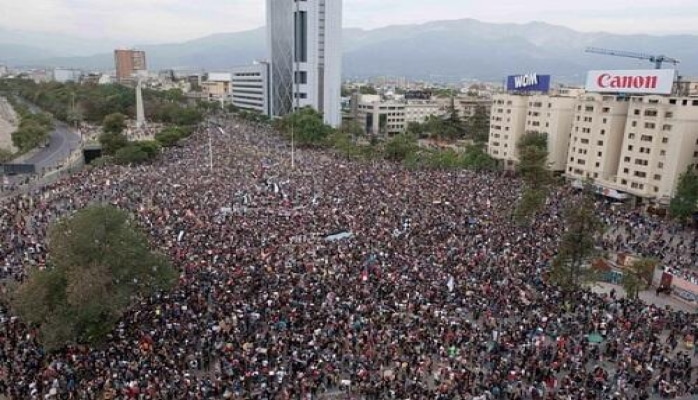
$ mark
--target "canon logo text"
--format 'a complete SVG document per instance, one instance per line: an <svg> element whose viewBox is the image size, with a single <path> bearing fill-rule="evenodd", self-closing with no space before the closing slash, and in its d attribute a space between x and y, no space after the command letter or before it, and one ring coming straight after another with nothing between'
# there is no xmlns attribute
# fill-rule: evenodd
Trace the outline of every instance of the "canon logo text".
<svg viewBox="0 0 698 400"><path fill-rule="evenodd" d="M656 89L658 82L658 76L615 76L607 73L599 75L597 81L597 85L601 88L626 89Z"/></svg>

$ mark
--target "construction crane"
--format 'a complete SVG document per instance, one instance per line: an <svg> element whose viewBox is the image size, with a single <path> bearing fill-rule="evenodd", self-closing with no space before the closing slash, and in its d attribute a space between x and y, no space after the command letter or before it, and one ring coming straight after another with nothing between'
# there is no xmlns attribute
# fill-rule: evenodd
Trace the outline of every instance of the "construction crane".
<svg viewBox="0 0 698 400"><path fill-rule="evenodd" d="M611 50L599 48L592 47L588 47L586 50L587 53L591 53L607 55L613 56L633 58L637 59L646 60L655 63L655 69L662 69L662 64L666 62L675 65L679 63L680 61L676 59L662 55L651 55L642 53L638 53L625 51Z"/></svg>

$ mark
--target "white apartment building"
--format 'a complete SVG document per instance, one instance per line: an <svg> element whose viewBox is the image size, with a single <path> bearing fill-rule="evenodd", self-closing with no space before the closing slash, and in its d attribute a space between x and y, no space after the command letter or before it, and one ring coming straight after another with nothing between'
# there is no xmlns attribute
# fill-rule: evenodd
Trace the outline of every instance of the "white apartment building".
<svg viewBox="0 0 698 400"><path fill-rule="evenodd" d="M269 58L271 65L270 79L272 116L283 116L298 108L309 106L323 114L325 123L337 128L341 123L341 71L342 55L341 51L342 23L342 0L267 0L267 34Z"/></svg>
<svg viewBox="0 0 698 400"><path fill-rule="evenodd" d="M536 131L547 134L548 156L549 168L554 171L564 171L567 164L567 155L569 146L570 132L574 116L574 107L576 102L576 98L550 95L533 95L529 97L525 131L530 132Z"/></svg>
<svg viewBox="0 0 698 400"><path fill-rule="evenodd" d="M269 63L261 62L252 65L237 67L232 69L231 74L231 103L238 108L258 112L271 117L270 102L269 69Z"/></svg>
<svg viewBox="0 0 698 400"><path fill-rule="evenodd" d="M597 168L590 173L590 168L583 170L576 164L597 165L600 161L594 159L592 150L585 154L581 153L578 145L574 159L567 172L572 178L593 177L600 186L613 190L619 190L639 197L667 203L674 194L680 175L691 166L698 165L698 98L647 95L647 96L618 97L618 103L625 105L618 108L618 117L611 123L614 128L606 131L608 142L604 144L606 149L599 148L594 150L600 152L606 151L606 171ZM587 116L586 118L599 118L610 121L607 107L603 107L597 117ZM573 131L573 137L578 137L577 141L581 142L585 134ZM584 109L577 112L584 113ZM581 107L586 108L588 103Z"/></svg>
<svg viewBox="0 0 698 400"><path fill-rule="evenodd" d="M520 139L525 133L529 99L528 96L508 94L497 94L493 98L490 121L490 132L488 146L488 153L494 158L503 161L507 167L513 166L518 160L518 154L516 146Z"/></svg>
<svg viewBox="0 0 698 400"><path fill-rule="evenodd" d="M567 176L577 180L593 179L596 183L609 182L613 180L617 174L619 163L619 156L623 142L623 137L629 106L628 97L609 94L588 93L580 98L576 105L574 118L569 145L567 168Z"/></svg>

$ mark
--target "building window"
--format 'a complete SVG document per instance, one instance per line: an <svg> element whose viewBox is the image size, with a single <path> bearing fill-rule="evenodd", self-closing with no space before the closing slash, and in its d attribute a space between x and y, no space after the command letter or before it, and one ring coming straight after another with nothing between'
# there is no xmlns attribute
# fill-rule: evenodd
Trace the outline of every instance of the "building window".
<svg viewBox="0 0 698 400"><path fill-rule="evenodd" d="M597 145L599 146L603 146L603 143L605 142L601 141L597 141Z"/></svg>
<svg viewBox="0 0 698 400"><path fill-rule="evenodd" d="M664 164L662 163L664 162L659 162L658 165L658 169L663 169Z"/></svg>
<svg viewBox="0 0 698 400"><path fill-rule="evenodd" d="M631 160L631 158L629 157L624 157L624 162L630 162Z"/></svg>
<svg viewBox="0 0 698 400"><path fill-rule="evenodd" d="M665 124L664 126L663 124L662 130L665 131L671 131L672 127L672 125Z"/></svg>
<svg viewBox="0 0 698 400"><path fill-rule="evenodd" d="M296 71L295 74L295 83L298 84L307 84L307 71Z"/></svg>
<svg viewBox="0 0 698 400"><path fill-rule="evenodd" d="M654 123L646 122L644 126L645 126L646 129L654 129L656 128L656 124Z"/></svg>
<svg viewBox="0 0 698 400"><path fill-rule="evenodd" d="M635 139L635 133L629 133L628 136L629 139Z"/></svg>
<svg viewBox="0 0 698 400"><path fill-rule="evenodd" d="M668 138L663 138L662 141L663 144L667 144L669 140Z"/></svg>
<svg viewBox="0 0 698 400"><path fill-rule="evenodd" d="M654 175L654 180L658 180L657 181L661 180L661 175L657 174Z"/></svg>
<svg viewBox="0 0 698 400"><path fill-rule="evenodd" d="M652 137L648 135L641 135L641 139L640 140L644 142L652 142Z"/></svg>
<svg viewBox="0 0 698 400"><path fill-rule="evenodd" d="M627 174L629 173L629 169L628 168L624 168L623 171L623 173Z"/></svg>
<svg viewBox="0 0 698 400"><path fill-rule="evenodd" d="M666 112L665 114L665 118L673 118L673 112Z"/></svg>
<svg viewBox="0 0 698 400"><path fill-rule="evenodd" d="M307 62L307 52L308 36L307 27L308 29L307 12L305 11L299 11L294 13L295 23L295 62Z"/></svg>

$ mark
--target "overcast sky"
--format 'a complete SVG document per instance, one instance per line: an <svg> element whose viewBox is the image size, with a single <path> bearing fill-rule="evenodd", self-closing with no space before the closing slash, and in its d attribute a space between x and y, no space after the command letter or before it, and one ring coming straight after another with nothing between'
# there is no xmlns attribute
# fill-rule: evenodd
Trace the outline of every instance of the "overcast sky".
<svg viewBox="0 0 698 400"><path fill-rule="evenodd" d="M0 27L8 29L38 31L107 38L123 41L125 45L182 41L214 33L239 31L259 27L264 24L265 0L0 0ZM617 33L652 33L656 34L687 33L698 34L698 0L490 0L344 0L344 27L374 28L394 24L416 23L445 19L474 18L489 22L524 22L539 21L567 26L582 31L607 31Z"/></svg>

